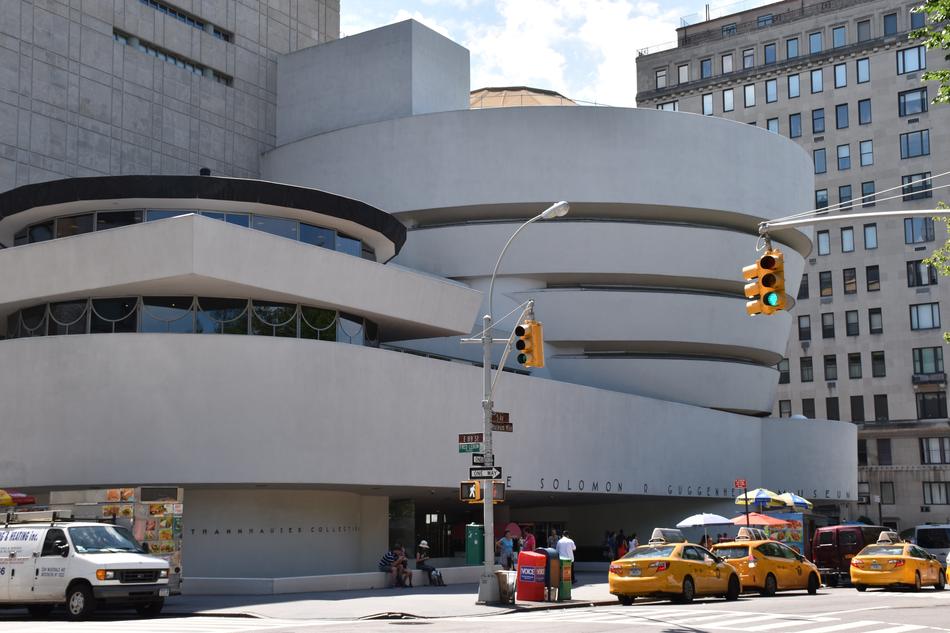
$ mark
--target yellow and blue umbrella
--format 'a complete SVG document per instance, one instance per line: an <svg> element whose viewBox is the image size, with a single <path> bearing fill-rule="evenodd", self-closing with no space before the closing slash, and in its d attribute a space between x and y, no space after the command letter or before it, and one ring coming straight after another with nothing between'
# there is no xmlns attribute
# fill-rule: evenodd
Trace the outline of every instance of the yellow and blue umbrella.
<svg viewBox="0 0 950 633"><path fill-rule="evenodd" d="M787 492L779 495L779 497L787 507L798 510L811 510L813 506L812 502L798 495L791 492Z"/></svg>
<svg viewBox="0 0 950 633"><path fill-rule="evenodd" d="M736 499L734 504L742 506L754 506L759 509L774 508L782 508L787 507L786 504L777 493L763 488L756 488L740 495Z"/></svg>

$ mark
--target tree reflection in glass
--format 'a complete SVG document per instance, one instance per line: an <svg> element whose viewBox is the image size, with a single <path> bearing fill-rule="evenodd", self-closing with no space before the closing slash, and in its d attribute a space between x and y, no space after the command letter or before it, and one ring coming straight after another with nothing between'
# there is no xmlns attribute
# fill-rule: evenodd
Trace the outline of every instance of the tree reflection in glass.
<svg viewBox="0 0 950 633"><path fill-rule="evenodd" d="M277 303L273 302L253 301L253 317L251 321L251 330L252 334L269 336L290 337L296 338L297 334L297 306L292 304Z"/></svg>
<svg viewBox="0 0 950 633"><path fill-rule="evenodd" d="M301 311L301 318L300 337L306 339L319 340L336 341L337 319L337 315L336 311L318 308L302 306Z"/></svg>
<svg viewBox="0 0 950 633"><path fill-rule="evenodd" d="M197 298L197 314L196 333L248 334L248 301L240 299Z"/></svg>

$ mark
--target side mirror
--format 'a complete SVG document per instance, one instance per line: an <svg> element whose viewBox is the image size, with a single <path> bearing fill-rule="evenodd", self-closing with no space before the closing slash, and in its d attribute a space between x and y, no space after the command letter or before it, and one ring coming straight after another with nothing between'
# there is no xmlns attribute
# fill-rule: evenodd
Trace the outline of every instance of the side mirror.
<svg viewBox="0 0 950 633"><path fill-rule="evenodd" d="M62 542L58 542L54 544L54 547L59 550L60 555L65 558L69 556L70 549L69 545L64 541Z"/></svg>
<svg viewBox="0 0 950 633"><path fill-rule="evenodd" d="M148 542L143 542L141 545L142 549L145 554L149 554L150 552L150 546Z"/></svg>

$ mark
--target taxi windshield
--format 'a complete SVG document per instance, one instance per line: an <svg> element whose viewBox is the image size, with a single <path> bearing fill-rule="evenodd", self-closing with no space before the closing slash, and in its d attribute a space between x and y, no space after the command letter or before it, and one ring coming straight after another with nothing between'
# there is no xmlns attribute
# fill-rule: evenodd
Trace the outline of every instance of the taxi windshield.
<svg viewBox="0 0 950 633"><path fill-rule="evenodd" d="M899 556L903 554L904 545L871 545L864 548L859 554L859 556Z"/></svg>
<svg viewBox="0 0 950 633"><path fill-rule="evenodd" d="M77 553L108 553L127 552L144 553L143 549L139 546L130 532L125 527L108 525L72 527L68 528L69 536Z"/></svg>
<svg viewBox="0 0 950 633"><path fill-rule="evenodd" d="M651 545L644 545L636 548L627 553L623 558L625 559L638 558L663 558L670 557L676 545L657 546Z"/></svg>
<svg viewBox="0 0 950 633"><path fill-rule="evenodd" d="M726 559L735 559L747 557L749 554L749 550L748 546L725 546L713 548L714 553Z"/></svg>

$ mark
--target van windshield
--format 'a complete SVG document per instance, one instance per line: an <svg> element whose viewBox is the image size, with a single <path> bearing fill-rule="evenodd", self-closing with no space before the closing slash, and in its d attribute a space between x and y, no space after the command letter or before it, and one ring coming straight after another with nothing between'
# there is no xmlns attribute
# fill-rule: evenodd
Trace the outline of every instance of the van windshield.
<svg viewBox="0 0 950 633"><path fill-rule="evenodd" d="M945 549L950 548L950 528L917 528L917 545L929 549Z"/></svg>
<svg viewBox="0 0 950 633"><path fill-rule="evenodd" d="M77 553L104 553L128 552L145 553L127 529L120 526L102 525L100 526L92 526L72 527L68 528L69 536Z"/></svg>

